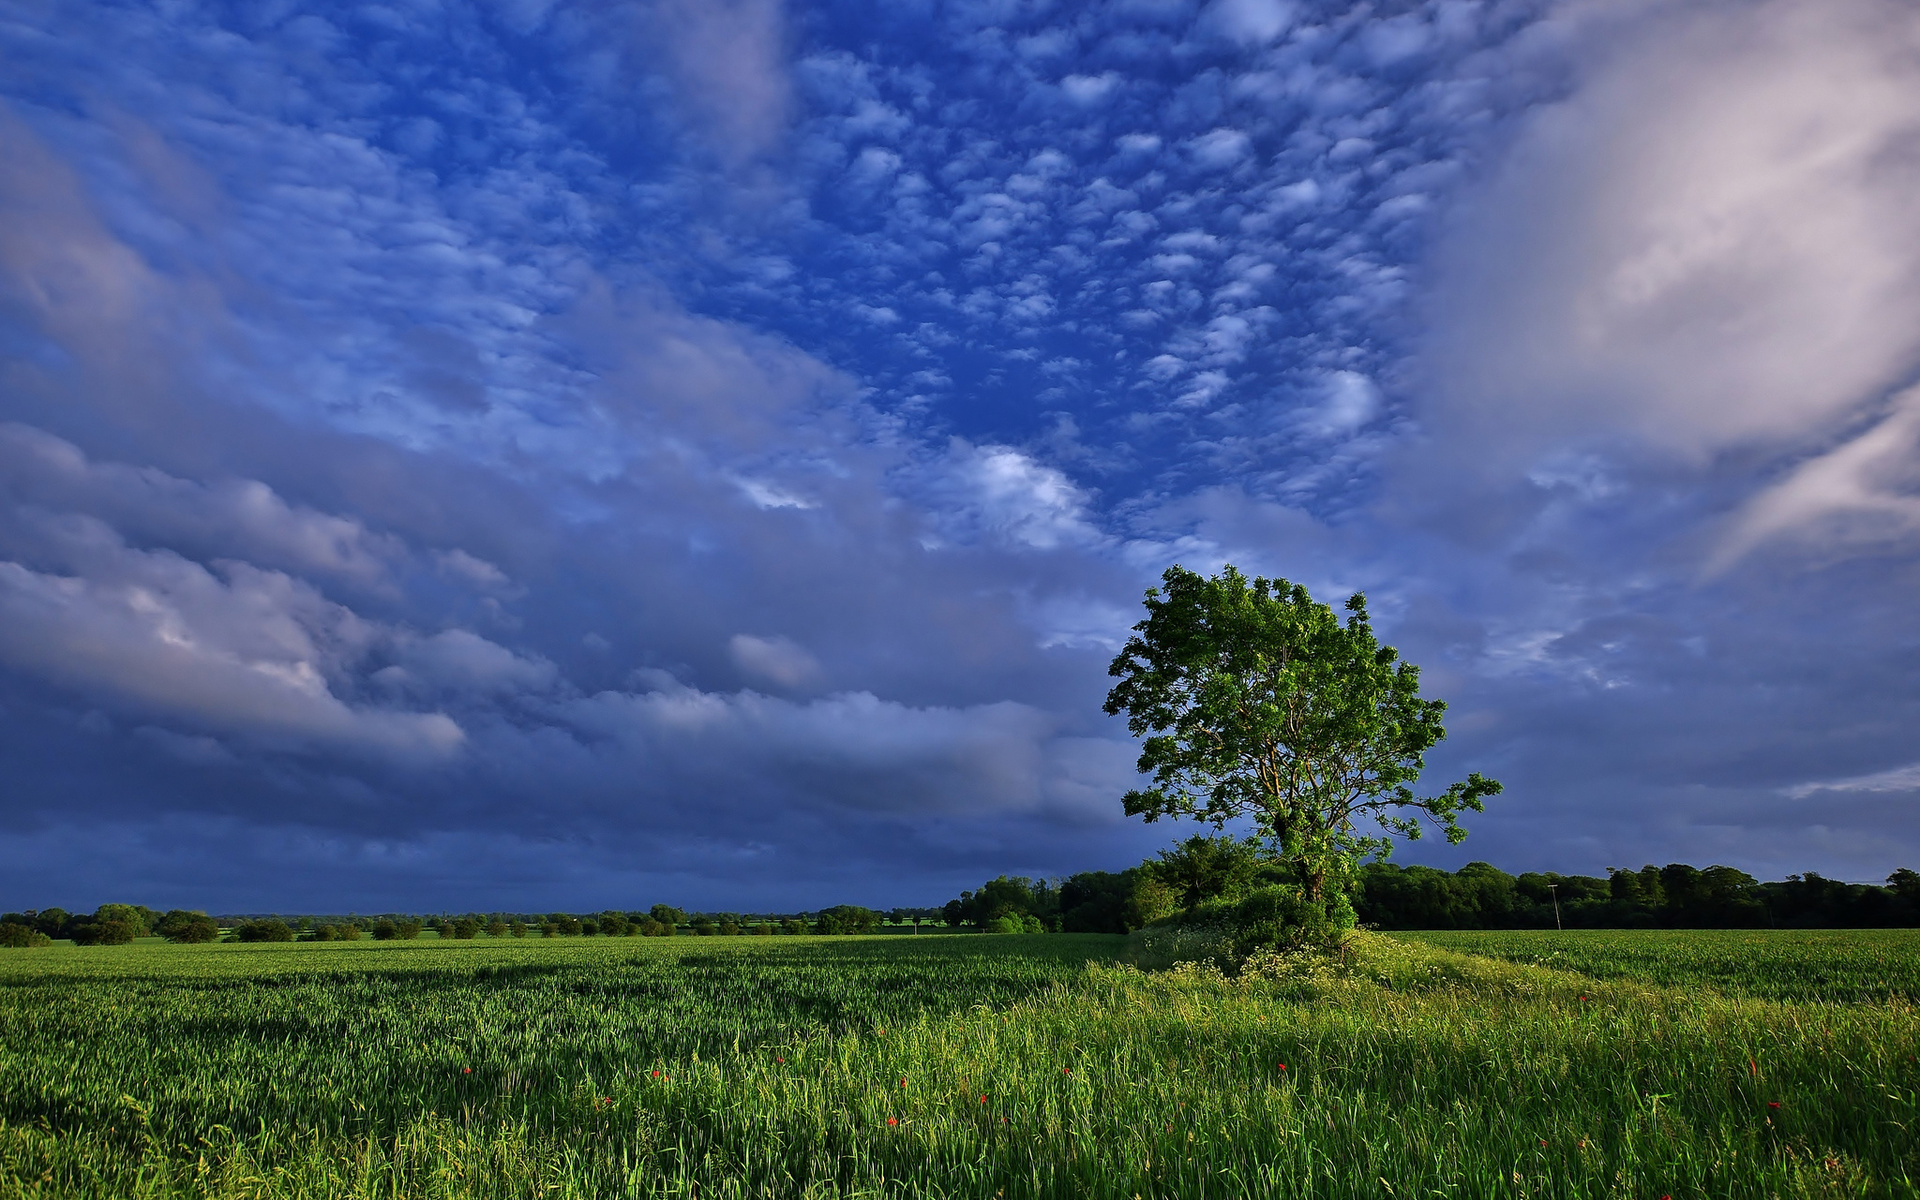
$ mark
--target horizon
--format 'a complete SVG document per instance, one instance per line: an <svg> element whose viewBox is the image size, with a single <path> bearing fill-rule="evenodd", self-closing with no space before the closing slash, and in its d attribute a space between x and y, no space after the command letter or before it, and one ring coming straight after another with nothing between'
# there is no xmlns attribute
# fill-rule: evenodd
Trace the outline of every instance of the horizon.
<svg viewBox="0 0 1920 1200"><path fill-rule="evenodd" d="M1897 0L1352 4L1303 0L647 0L613 5L504 0L476 6L71 4L21 7L0 28L0 836L0 910L77 896L224 912L405 911L456 894L489 911L599 911L629 896L706 910L811 911L867 891L925 908L1000 874L1046 878L1138 860L1194 830L1125 818L1138 746L1102 708L1109 664L1166 567L1289 578L1330 606L1364 591L1378 631L1451 707L1425 786L1483 772L1505 784L1459 845L1403 843L1400 864L1524 861L1566 875L1632 862L1719 862L1764 879L1809 871L1848 881L1920 862L1920 208L1920 26Z"/></svg>

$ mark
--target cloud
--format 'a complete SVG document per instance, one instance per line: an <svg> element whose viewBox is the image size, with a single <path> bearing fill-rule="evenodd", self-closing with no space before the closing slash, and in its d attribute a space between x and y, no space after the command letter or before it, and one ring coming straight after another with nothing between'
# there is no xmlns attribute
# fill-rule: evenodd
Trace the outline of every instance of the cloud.
<svg viewBox="0 0 1920 1200"><path fill-rule="evenodd" d="M1459 199L1431 303L1430 372L1438 399L1426 417L1444 437L1478 442L1494 470L1558 445L1619 445L1700 465L1737 447L1788 451L1832 435L1920 365L1920 232L1910 200L1920 182L1920 30L1903 4L1775 0L1754 6L1674 10L1625 36L1573 96L1534 115L1489 184Z"/></svg>
<svg viewBox="0 0 1920 1200"><path fill-rule="evenodd" d="M9 669L100 698L126 709L216 735L237 735L277 749L341 751L431 761L456 753L465 739L461 728L444 713L382 710L346 702L329 684L373 642L377 630L287 575L233 563L218 574L169 552L132 550L92 518L71 518L54 525L71 556L85 564L86 575L59 575L0 560L0 659Z"/></svg>
<svg viewBox="0 0 1920 1200"><path fill-rule="evenodd" d="M1873 774L1801 784L1784 789L1784 794L1798 801L1823 792L1841 792L1890 793L1920 792L1920 764L1909 764Z"/></svg>
<svg viewBox="0 0 1920 1200"><path fill-rule="evenodd" d="M791 639L782 636L764 637L736 633L729 639L728 648L734 664L747 675L787 688L801 687L818 677L821 672L820 662Z"/></svg>
<svg viewBox="0 0 1920 1200"><path fill-rule="evenodd" d="M678 101L693 116L715 152L724 160L739 162L773 151L785 133L792 106L791 83L786 68L786 22L781 0L658 0L642 21L643 36L664 38Z"/></svg>
<svg viewBox="0 0 1920 1200"><path fill-rule="evenodd" d="M969 540L983 536L1033 550L1052 550L1066 545L1096 541L1101 536L1089 522L1086 497L1062 471L1036 462L1020 450L1004 445L977 446L955 439L929 490L942 501L941 526L949 535Z"/></svg>
<svg viewBox="0 0 1920 1200"><path fill-rule="evenodd" d="M366 587L390 587L392 572L406 555L400 539L370 530L362 521L290 504L260 480L228 480L209 485L179 478L154 468L92 462L76 445L28 425L0 423L0 489L15 502L89 513L118 528L179 546L208 550L334 577ZM498 575L498 571L455 549L446 553L442 561L469 563ZM506 580L482 576L476 582L502 583Z"/></svg>
<svg viewBox="0 0 1920 1200"><path fill-rule="evenodd" d="M1800 548L1831 556L1909 544L1920 527L1920 389L1911 389L1897 397L1890 412L1853 438L1795 467L1787 476L1746 503L1706 565L1710 573L1721 572L1766 540L1788 536L1804 544Z"/></svg>

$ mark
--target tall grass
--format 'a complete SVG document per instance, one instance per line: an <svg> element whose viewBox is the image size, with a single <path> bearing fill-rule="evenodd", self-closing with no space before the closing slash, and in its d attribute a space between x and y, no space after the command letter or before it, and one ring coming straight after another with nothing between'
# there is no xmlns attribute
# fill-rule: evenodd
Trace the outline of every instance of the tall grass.
<svg viewBox="0 0 1920 1200"><path fill-rule="evenodd" d="M1454 931L1394 934L1396 938L1512 961L1559 968L1608 979L1639 979L1674 987L1708 986L1732 994L1787 1000L1868 1001L1891 999L1920 1000L1920 930L1911 929L1838 930Z"/></svg>
<svg viewBox="0 0 1920 1200"><path fill-rule="evenodd" d="M1578 975L1364 936L1345 965L1327 970L1284 960L1237 981L1197 968L1149 975L1111 962L1114 941L1053 937L783 943L325 948L98 951L0 959L0 1196L1383 1196L1914 1196L1920 1167L1920 1021L1909 1003L1789 1003Z"/></svg>

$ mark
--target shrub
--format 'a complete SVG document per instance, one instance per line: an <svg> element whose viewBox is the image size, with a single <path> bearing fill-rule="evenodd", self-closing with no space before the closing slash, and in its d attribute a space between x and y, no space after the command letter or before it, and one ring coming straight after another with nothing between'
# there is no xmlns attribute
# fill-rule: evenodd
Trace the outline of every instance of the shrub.
<svg viewBox="0 0 1920 1200"><path fill-rule="evenodd" d="M243 942L290 942L294 940L294 931L283 921L276 919L270 919L261 921L242 921L234 930L234 939Z"/></svg>
<svg viewBox="0 0 1920 1200"><path fill-rule="evenodd" d="M1024 932L1024 925L1018 916L1009 914L990 920L984 927L984 932L990 934L1016 934Z"/></svg>
<svg viewBox="0 0 1920 1200"><path fill-rule="evenodd" d="M206 913L195 910L176 910L165 913L153 926L153 932L165 937L171 942L197 944L217 941L219 936L219 927Z"/></svg>
<svg viewBox="0 0 1920 1200"><path fill-rule="evenodd" d="M1184 913L1158 921L1130 935L1130 952L1141 966L1160 968L1183 962L1211 963L1224 971L1234 971L1255 955L1337 950L1355 923L1352 909L1344 894L1335 893L1320 900L1308 900L1295 885L1271 885L1259 888L1239 899L1207 901Z"/></svg>
<svg viewBox="0 0 1920 1200"><path fill-rule="evenodd" d="M28 948L50 946L53 940L45 934L29 926L15 922L0 923L0 947L15 948Z"/></svg>
<svg viewBox="0 0 1920 1200"><path fill-rule="evenodd" d="M490 938L496 938L508 936L510 929L509 924L503 920L495 919L487 924L485 931ZM524 926L520 932L524 933Z"/></svg>
<svg viewBox="0 0 1920 1200"><path fill-rule="evenodd" d="M472 917L461 917L449 923L443 923L441 930L442 936L462 940L473 940L481 931L484 925L479 919Z"/></svg>
<svg viewBox="0 0 1920 1200"><path fill-rule="evenodd" d="M87 946L96 945L120 945L130 943L136 935L135 927L127 921L116 919L103 920L90 920L74 924L71 930L71 937L77 945Z"/></svg>
<svg viewBox="0 0 1920 1200"><path fill-rule="evenodd" d="M808 928L805 922L797 918L788 918L782 925L784 933L788 935L802 935L808 933Z"/></svg>

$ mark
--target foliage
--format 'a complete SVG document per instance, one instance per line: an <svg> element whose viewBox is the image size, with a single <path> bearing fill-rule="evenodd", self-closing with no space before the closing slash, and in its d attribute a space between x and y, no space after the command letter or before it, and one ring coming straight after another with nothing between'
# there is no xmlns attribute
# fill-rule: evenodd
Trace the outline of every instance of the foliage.
<svg viewBox="0 0 1920 1200"><path fill-rule="evenodd" d="M1358 937L1345 959L1268 957L1233 980L1201 967L1152 975L1100 964L1117 941L1082 937L360 943L356 945L136 946L115 954L5 955L0 974L0 1195L293 1197L613 1195L1030 1197L1455 1195L1801 1197L1906 1195L1919 1170L1920 1020L1911 1004L1749 999L1692 982L1670 989L1640 975L1605 980L1375 937ZM1920 964L1920 934L1869 933L1846 968L1861 985ZM1794 942L1756 968L1794 976ZM1675 945L1738 935L1624 934Z"/></svg>
<svg viewBox="0 0 1920 1200"><path fill-rule="evenodd" d="M47 935L23 923L12 921L0 922L0 947L11 948L29 948L51 946L52 940Z"/></svg>
<svg viewBox="0 0 1920 1200"><path fill-rule="evenodd" d="M295 932L286 922L277 918L244 921L235 926L232 939L241 942L270 942L281 943L295 941Z"/></svg>
<svg viewBox="0 0 1920 1200"><path fill-rule="evenodd" d="M853 934L870 933L880 925L882 919L877 911L854 905L840 905L819 912L816 917L814 931L823 934Z"/></svg>
<svg viewBox="0 0 1920 1200"><path fill-rule="evenodd" d="M1297 884L1270 884L1234 897L1209 900L1148 926L1130 936L1129 945L1132 961L1149 968L1165 968L1181 962L1207 962L1226 973L1238 973L1248 960L1260 954L1332 951L1340 946L1355 925L1354 913L1341 894L1310 900Z"/></svg>
<svg viewBox="0 0 1920 1200"><path fill-rule="evenodd" d="M1411 789L1424 768L1424 753L1444 737L1444 702L1420 698L1419 670L1374 638L1362 594L1349 598L1346 624L1297 584L1260 578L1249 581L1231 566L1212 579L1176 566L1146 596L1147 616L1111 665L1107 713L1127 712L1129 732L1144 739L1137 769L1154 782L1125 796L1126 812L1147 818L1193 817L1219 825L1249 817L1274 844L1310 898L1317 898L1364 856L1389 854L1394 835L1416 840L1430 821L1453 843L1466 836L1456 817L1462 810L1483 811L1483 798L1500 792L1500 784L1475 773L1437 795L1418 797Z"/></svg>
<svg viewBox="0 0 1920 1200"><path fill-rule="evenodd" d="M217 923L203 911L174 909L167 912L154 923L153 932L173 942L183 944L203 944L218 940L220 931Z"/></svg>
<svg viewBox="0 0 1920 1200"><path fill-rule="evenodd" d="M1357 873L1353 895L1360 920L1377 928L1393 930L1436 929L1587 928L1899 927L1920 925L1920 897L1903 894L1899 887L1912 872L1895 870L1886 887L1840 883L1811 872L1764 884L1731 867L1676 864L1632 870L1614 868L1607 879L1532 872L1514 876L1478 861L1451 873L1429 867L1370 862Z"/></svg>
<svg viewBox="0 0 1920 1200"><path fill-rule="evenodd" d="M86 919L71 923L67 930L68 935L78 946L115 945L124 945L133 941L136 935L136 927L123 919L110 919L106 920Z"/></svg>

